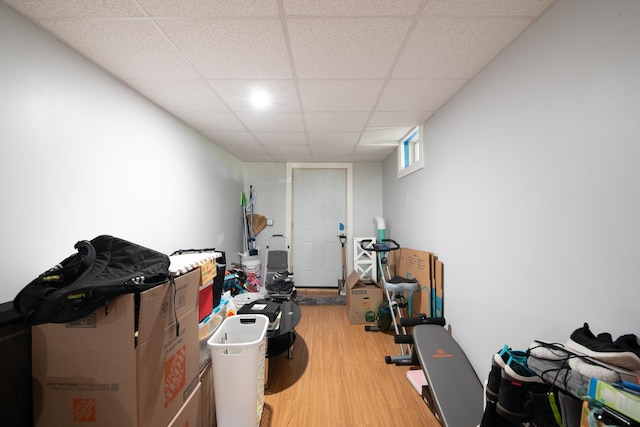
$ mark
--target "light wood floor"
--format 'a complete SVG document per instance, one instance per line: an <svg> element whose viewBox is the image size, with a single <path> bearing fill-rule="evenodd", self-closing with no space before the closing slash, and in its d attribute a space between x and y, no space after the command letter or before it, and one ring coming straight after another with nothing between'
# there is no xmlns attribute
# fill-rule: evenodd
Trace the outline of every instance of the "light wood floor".
<svg viewBox="0 0 640 427"><path fill-rule="evenodd" d="M406 377L407 366L386 365L383 356L398 354L398 346L393 343L393 336L379 332L366 332L363 325L353 325L349 323L345 306L301 306L302 318L296 329L298 336L294 346L292 360L285 354L270 359L269 387L265 393L263 416L259 427L367 426L440 427L438 423Z"/></svg>

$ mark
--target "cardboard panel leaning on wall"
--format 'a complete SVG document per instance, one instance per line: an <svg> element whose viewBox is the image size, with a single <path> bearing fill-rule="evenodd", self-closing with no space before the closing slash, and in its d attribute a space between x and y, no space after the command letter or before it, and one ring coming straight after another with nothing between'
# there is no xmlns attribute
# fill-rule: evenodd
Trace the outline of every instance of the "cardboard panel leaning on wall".
<svg viewBox="0 0 640 427"><path fill-rule="evenodd" d="M406 248L401 248L397 253L396 259L397 275L406 278L413 278L418 280L420 287L420 292L415 292L412 296L412 316L423 313L430 317L433 315L432 304L432 290L434 287L433 261L434 257L433 253Z"/></svg>
<svg viewBox="0 0 640 427"><path fill-rule="evenodd" d="M435 257L434 259L435 261L434 265L435 267L435 278L434 282L435 286L435 289L433 293L434 299L434 317L444 317L444 295L443 291L444 273L444 266L442 262Z"/></svg>

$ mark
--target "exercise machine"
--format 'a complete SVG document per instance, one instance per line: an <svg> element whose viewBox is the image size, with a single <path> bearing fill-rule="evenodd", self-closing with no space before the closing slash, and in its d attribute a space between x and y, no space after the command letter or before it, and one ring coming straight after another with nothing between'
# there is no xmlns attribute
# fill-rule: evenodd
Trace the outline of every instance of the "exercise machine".
<svg viewBox="0 0 640 427"><path fill-rule="evenodd" d="M394 239L379 239L376 244L370 239L364 239L360 241L360 247L365 251L375 252L377 256L377 261L379 272L379 277L383 284L384 291L389 308L392 322L395 332L395 342L400 346L400 354L393 356L386 356L385 360L387 364L406 365L416 364L412 362L413 357L411 341L402 338L408 336L406 327L401 324L401 320L403 317L403 310L406 309L408 316L411 316L412 307L411 306L413 292L419 291L420 287L419 282L415 279L410 279L399 276L391 276L388 256L390 252L400 249L399 245ZM367 326L365 330L377 330L375 327Z"/></svg>
<svg viewBox="0 0 640 427"><path fill-rule="evenodd" d="M465 354L445 327L445 318L430 318L423 314L417 317L402 319L402 325L413 328L411 338L414 345L415 355L415 364L421 366L428 384L428 391L423 398L443 427L475 426L479 424L483 415L483 386Z"/></svg>

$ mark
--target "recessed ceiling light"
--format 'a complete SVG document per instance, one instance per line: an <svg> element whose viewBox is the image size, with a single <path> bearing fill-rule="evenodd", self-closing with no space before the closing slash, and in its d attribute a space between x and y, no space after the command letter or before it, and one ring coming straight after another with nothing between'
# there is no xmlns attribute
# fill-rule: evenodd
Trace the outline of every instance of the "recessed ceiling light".
<svg viewBox="0 0 640 427"><path fill-rule="evenodd" d="M261 91L257 91L252 94L250 99L252 104L254 108L260 109L264 109L268 107L271 103L271 98L267 92Z"/></svg>

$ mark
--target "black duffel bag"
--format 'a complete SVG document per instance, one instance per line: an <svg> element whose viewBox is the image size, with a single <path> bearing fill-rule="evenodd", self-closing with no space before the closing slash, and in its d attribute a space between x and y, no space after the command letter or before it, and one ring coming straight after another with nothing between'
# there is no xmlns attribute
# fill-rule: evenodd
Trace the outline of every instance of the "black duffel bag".
<svg viewBox="0 0 640 427"><path fill-rule="evenodd" d="M140 292L163 283L169 279L170 258L164 254L112 236L102 235L90 241L80 241L74 246L77 252L37 277L20 291L13 301L14 309L22 314L29 324L56 323L65 323L83 318L103 306L111 299L121 294Z"/></svg>

